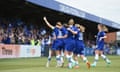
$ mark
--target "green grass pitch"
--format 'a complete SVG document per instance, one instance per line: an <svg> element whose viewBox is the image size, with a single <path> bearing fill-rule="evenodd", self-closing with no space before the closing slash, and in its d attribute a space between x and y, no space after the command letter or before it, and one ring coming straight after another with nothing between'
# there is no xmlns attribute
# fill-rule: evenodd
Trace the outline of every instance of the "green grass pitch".
<svg viewBox="0 0 120 72"><path fill-rule="evenodd" d="M0 59L0 72L120 72L120 56L107 56L111 59L112 63L110 66L107 66L105 62L100 58L99 63L98 61L97 67L92 67L91 69L87 69L86 65L80 58L80 68L78 69L69 69L65 66L64 68L58 68L54 67L56 66L56 63L55 58L52 59L51 64L49 68L46 68L45 65L47 60L48 59L44 57L38 58L27 58L11 59ZM89 62L93 62L93 58L95 57L92 56L87 58L91 61ZM66 64L67 66L67 61Z"/></svg>

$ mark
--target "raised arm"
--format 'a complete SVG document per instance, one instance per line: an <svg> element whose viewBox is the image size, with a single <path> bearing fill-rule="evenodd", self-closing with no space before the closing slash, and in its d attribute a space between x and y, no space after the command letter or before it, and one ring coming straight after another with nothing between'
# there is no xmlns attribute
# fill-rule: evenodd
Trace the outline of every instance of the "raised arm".
<svg viewBox="0 0 120 72"><path fill-rule="evenodd" d="M50 27L52 29L54 29L54 26L49 23L46 17L43 17L43 19L49 28Z"/></svg>

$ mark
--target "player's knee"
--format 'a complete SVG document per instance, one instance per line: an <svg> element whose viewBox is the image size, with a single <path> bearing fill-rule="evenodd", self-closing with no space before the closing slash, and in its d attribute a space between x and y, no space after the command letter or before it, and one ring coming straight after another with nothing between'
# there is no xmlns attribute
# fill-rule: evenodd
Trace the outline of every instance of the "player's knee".
<svg viewBox="0 0 120 72"><path fill-rule="evenodd" d="M99 55L97 53L95 56L96 61L97 60L99 59Z"/></svg>

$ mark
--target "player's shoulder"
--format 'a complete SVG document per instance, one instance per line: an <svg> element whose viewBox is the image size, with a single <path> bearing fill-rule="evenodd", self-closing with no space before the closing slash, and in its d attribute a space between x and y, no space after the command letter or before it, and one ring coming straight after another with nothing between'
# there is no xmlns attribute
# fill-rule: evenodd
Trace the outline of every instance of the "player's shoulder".
<svg viewBox="0 0 120 72"><path fill-rule="evenodd" d="M63 26L61 30L66 30L68 29L64 27Z"/></svg>
<svg viewBox="0 0 120 72"><path fill-rule="evenodd" d="M105 35L106 34L105 31L101 31L100 33L99 31L99 35Z"/></svg>
<svg viewBox="0 0 120 72"><path fill-rule="evenodd" d="M105 31L101 31L102 34L105 34Z"/></svg>

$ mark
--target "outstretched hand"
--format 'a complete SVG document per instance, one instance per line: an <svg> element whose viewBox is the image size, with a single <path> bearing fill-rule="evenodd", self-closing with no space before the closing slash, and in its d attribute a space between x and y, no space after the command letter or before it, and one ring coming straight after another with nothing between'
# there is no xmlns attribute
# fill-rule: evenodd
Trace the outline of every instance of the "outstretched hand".
<svg viewBox="0 0 120 72"><path fill-rule="evenodd" d="M45 20L46 22L47 19L45 15L43 18L43 20Z"/></svg>

